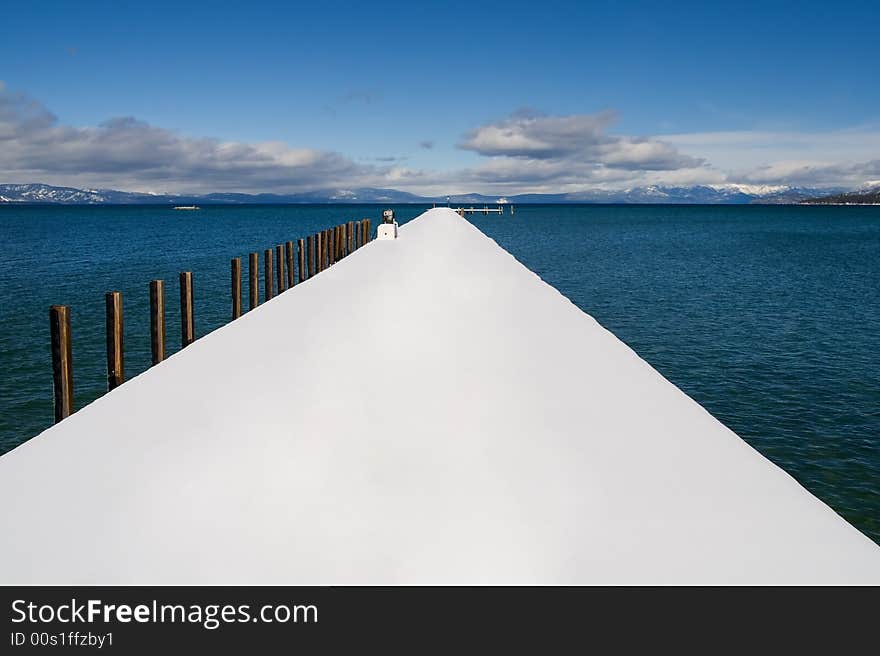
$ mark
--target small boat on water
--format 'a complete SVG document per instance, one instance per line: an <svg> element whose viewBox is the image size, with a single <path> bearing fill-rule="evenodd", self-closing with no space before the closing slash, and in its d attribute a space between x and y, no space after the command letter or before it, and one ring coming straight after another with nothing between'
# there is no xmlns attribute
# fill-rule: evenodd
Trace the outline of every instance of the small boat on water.
<svg viewBox="0 0 880 656"><path fill-rule="evenodd" d="M201 208L199 207L194 205L190 205L188 206L174 206L173 209L176 210L186 210L190 211L194 210L198 210Z"/></svg>

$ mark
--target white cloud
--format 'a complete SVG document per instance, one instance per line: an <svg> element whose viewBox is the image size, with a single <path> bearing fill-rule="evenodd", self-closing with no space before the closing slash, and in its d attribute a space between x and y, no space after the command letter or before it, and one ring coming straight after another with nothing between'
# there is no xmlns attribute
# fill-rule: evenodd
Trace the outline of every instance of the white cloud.
<svg viewBox="0 0 880 656"><path fill-rule="evenodd" d="M588 165L637 170L670 170L698 167L704 162L699 158L682 155L671 145L652 138L612 135L607 132L616 119L615 113L607 111L601 113L563 116L547 116L523 112L517 113L506 119L480 127L468 133L459 147L485 156L515 158L530 160L550 160L571 162L580 165Z"/></svg>
<svg viewBox="0 0 880 656"><path fill-rule="evenodd" d="M193 191L223 190L252 191L290 191L356 184L378 184L385 179L390 168L357 164L341 154L306 148L294 148L278 141L253 144L184 136L129 117L111 119L95 127L74 127L61 124L56 117L38 102L0 87L0 181L37 181L95 187L114 187L132 190Z"/></svg>
<svg viewBox="0 0 880 656"><path fill-rule="evenodd" d="M505 119L481 126L467 133L458 147L476 153L486 159L482 163L459 172L462 178L472 180L484 189L508 193L519 191L536 193L547 192L576 191L592 188L620 188L642 183L648 178L663 175L673 178L685 172L687 177L714 180L719 176L708 171L702 158L683 154L672 145L656 138L613 134L609 132L617 118L612 111L564 116L548 116L529 111L520 111Z"/></svg>
<svg viewBox="0 0 880 656"><path fill-rule="evenodd" d="M715 168L724 172L729 182L753 182L777 184L823 186L858 186L880 171L880 128L872 126L814 132L776 131L734 131L663 135L663 139L686 153L698 153L710 160Z"/></svg>

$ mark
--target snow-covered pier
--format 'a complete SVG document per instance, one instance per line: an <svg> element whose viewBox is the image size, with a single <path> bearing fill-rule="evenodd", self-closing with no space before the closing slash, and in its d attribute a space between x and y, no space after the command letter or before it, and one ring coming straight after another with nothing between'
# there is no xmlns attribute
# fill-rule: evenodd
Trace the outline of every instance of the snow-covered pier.
<svg viewBox="0 0 880 656"><path fill-rule="evenodd" d="M601 583L880 583L880 548L734 434L597 323L449 208L437 208L401 227L398 239L380 239L158 364L0 458L0 583L196 584Z"/></svg>

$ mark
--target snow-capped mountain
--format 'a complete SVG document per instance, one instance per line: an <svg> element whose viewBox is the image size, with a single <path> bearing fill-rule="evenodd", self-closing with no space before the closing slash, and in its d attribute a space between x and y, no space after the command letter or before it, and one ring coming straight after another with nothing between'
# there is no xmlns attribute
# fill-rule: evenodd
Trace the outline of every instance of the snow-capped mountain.
<svg viewBox="0 0 880 656"><path fill-rule="evenodd" d="M214 193L199 195L171 194L151 194L103 189L92 190L53 186L40 183L25 184L0 184L0 203L100 204L175 204L196 202L225 204L266 203L392 203L431 202L428 200L410 193L389 189L361 188L353 189L328 189L289 194L272 194Z"/></svg>
<svg viewBox="0 0 880 656"><path fill-rule="evenodd" d="M323 203L445 203L448 197L452 204L495 204L499 197L480 194L461 194L438 197L426 197L392 189L365 188L345 189L326 189L286 194L213 193L197 195L151 194L102 189L80 189L39 184L0 184L0 203L107 204L171 204L214 203L218 204ZM843 189L823 189L768 185L725 184L727 185L669 186L654 185L621 190L605 190L601 189L559 194L524 194L507 196L508 203L636 203L701 204L794 203L847 191Z"/></svg>
<svg viewBox="0 0 880 656"><path fill-rule="evenodd" d="M809 204L835 204L858 205L880 205L880 181L871 181L863 185L859 188L853 191L815 198L804 201Z"/></svg>
<svg viewBox="0 0 880 656"><path fill-rule="evenodd" d="M776 185L746 185L731 184L727 185L668 186L656 185L619 190L593 190L548 196L537 194L522 195L510 197L510 202L569 202L592 203L646 203L669 204L706 204L793 203L840 190L824 190Z"/></svg>
<svg viewBox="0 0 880 656"><path fill-rule="evenodd" d="M91 204L107 202L106 198L95 190L84 190L66 187L56 187L43 184L7 184L0 186L0 202L60 203Z"/></svg>

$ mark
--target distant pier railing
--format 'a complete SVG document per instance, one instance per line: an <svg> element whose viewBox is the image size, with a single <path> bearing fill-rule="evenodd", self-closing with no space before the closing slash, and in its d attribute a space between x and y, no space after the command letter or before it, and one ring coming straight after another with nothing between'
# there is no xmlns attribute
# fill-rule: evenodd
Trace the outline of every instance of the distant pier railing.
<svg viewBox="0 0 880 656"><path fill-rule="evenodd" d="M288 241L263 251L265 301L269 300L327 269L371 240L371 219L364 219L337 225L304 238ZM74 412L72 341L70 325L71 309L66 305L52 305L49 310L55 423L60 422ZM121 291L110 291L105 294L106 318L107 385L109 391L124 383L123 300ZM165 305L164 280L159 279L149 282L150 314L150 334L152 366L165 360ZM184 271L179 274L181 330L181 349L195 341L195 312L192 271ZM231 258L231 321L242 316L242 275L241 256ZM251 252L249 256L249 309L253 311L259 304L259 252Z"/></svg>
<svg viewBox="0 0 880 656"><path fill-rule="evenodd" d="M499 205L493 208L486 206L482 208L472 207L465 207L451 208L457 213L462 216L469 214L474 214L481 213L487 215L492 213L502 215L505 213L505 205ZM509 209L511 215L514 214L514 205L506 205Z"/></svg>

